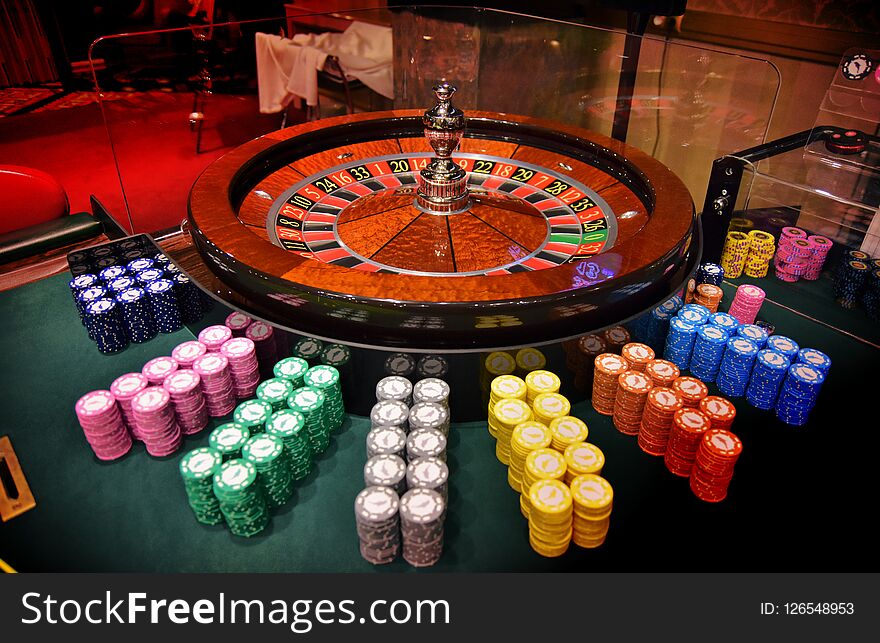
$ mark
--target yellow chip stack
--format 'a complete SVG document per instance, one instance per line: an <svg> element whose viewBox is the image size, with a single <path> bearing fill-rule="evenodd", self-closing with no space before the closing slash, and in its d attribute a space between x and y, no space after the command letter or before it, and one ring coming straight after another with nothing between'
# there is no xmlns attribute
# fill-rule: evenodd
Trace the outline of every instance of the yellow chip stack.
<svg viewBox="0 0 880 643"><path fill-rule="evenodd" d="M532 408L535 415L535 419L543 423L549 427L553 420L568 416L571 410L571 404L567 398L557 393L541 393L532 401Z"/></svg>
<svg viewBox="0 0 880 643"><path fill-rule="evenodd" d="M521 493L526 459L532 451L549 447L552 439L550 430L543 424L533 421L529 421L517 425L511 435L511 441L508 471L508 481L510 485L517 493Z"/></svg>
<svg viewBox="0 0 880 643"><path fill-rule="evenodd" d="M558 557L566 552L572 539L573 529L573 501L572 494L568 486L558 480L539 480L529 487L529 499L531 507L529 518L529 540L532 547L539 554L546 557Z"/></svg>
<svg viewBox="0 0 880 643"><path fill-rule="evenodd" d="M523 478L522 492L520 498L521 513L528 519L531 510L529 491L533 484L540 480L564 480L566 465L563 455L550 448L541 448L533 451L526 456Z"/></svg>
<svg viewBox="0 0 880 643"><path fill-rule="evenodd" d="M613 492L611 485L602 477L594 474L582 474L573 479L570 486L572 499L574 504L572 541L578 546L584 548L595 548L602 544L606 538L610 522L610 516L612 508Z"/></svg>
<svg viewBox="0 0 880 643"><path fill-rule="evenodd" d="M751 244L751 238L745 233L733 231L727 234L721 258L721 265L724 270L724 276L727 278L736 278L741 275L748 255Z"/></svg>
<svg viewBox="0 0 880 643"><path fill-rule="evenodd" d="M503 464L508 464L510 455L511 436L514 429L517 425L532 419L532 411L524 401L516 399L501 399L494 406L489 416L489 422L490 432L494 431L496 439L496 456Z"/></svg>
<svg viewBox="0 0 880 643"><path fill-rule="evenodd" d="M516 368L515 357L508 352L497 351L481 356L480 366L481 364L480 381L481 392L486 393L490 390L490 384L497 376L504 375L513 374Z"/></svg>
<svg viewBox="0 0 880 643"><path fill-rule="evenodd" d="M552 437L552 441L551 446L556 450L564 453L567 447L572 444L586 441L589 432L587 426L583 421L576 417L566 415L552 420L549 425Z"/></svg>
<svg viewBox="0 0 880 643"><path fill-rule="evenodd" d="M488 407L488 417L492 417L495 404L503 399L512 399L525 400L527 391L525 382L517 376L511 375L502 375L493 379L490 388L490 393ZM492 436L497 438L496 434L491 422L489 424L489 431Z"/></svg>
<svg viewBox="0 0 880 643"><path fill-rule="evenodd" d="M518 351L515 356L516 368L516 373L522 377L533 371L542 369L547 365L547 360L544 354L540 351L534 348L523 348Z"/></svg>
<svg viewBox="0 0 880 643"><path fill-rule="evenodd" d="M561 385L560 378L553 373L545 370L535 370L526 375L525 380L527 387L527 394L526 401L532 406L536 397L541 394L548 393L557 393Z"/></svg>
<svg viewBox="0 0 880 643"><path fill-rule="evenodd" d="M564 450L564 458L566 462L566 472L564 481L569 484L579 475L588 474L601 475L605 462L605 457L603 452L595 445L585 442L571 444Z"/></svg>
<svg viewBox="0 0 880 643"><path fill-rule="evenodd" d="M750 246L748 255L745 263L744 270L744 275L754 278L762 278L767 276L769 269L770 262L775 253L775 237L771 234L767 232L759 230L751 230L748 234L750 241Z"/></svg>

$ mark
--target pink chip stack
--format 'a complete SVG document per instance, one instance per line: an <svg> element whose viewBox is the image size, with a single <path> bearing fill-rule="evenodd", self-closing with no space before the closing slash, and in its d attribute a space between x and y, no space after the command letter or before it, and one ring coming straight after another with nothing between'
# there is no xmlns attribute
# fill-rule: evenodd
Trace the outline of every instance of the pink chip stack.
<svg viewBox="0 0 880 643"><path fill-rule="evenodd" d="M813 253L813 249L807 238L807 233L799 228L789 226L782 228L776 254L774 258L775 275L778 279L788 282L795 282L807 272L810 259Z"/></svg>
<svg viewBox="0 0 880 643"><path fill-rule="evenodd" d="M180 427L184 435L191 435L197 433L205 428L209 421L208 409L201 386L201 379L198 373L190 369L181 369L173 373L166 378L162 386L169 395Z"/></svg>
<svg viewBox="0 0 880 643"><path fill-rule="evenodd" d="M260 321L256 321L249 325L245 333L246 337L254 343L257 357L260 365L268 367L273 366L278 360L278 354L272 326Z"/></svg>
<svg viewBox="0 0 880 643"><path fill-rule="evenodd" d="M197 359L193 364L193 369L201 378L201 385L207 406L208 412L211 417L223 417L234 410L236 403L235 391L229 367L229 361L223 354L211 352Z"/></svg>
<svg viewBox="0 0 880 643"><path fill-rule="evenodd" d="M742 324L753 324L756 318L765 297L764 290L754 285L749 284L745 284L738 287L733 301L728 312Z"/></svg>
<svg viewBox="0 0 880 643"><path fill-rule="evenodd" d="M180 368L190 368L196 359L207 353L207 347L199 341L194 340L181 343L172 350L171 356L178 364Z"/></svg>
<svg viewBox="0 0 880 643"><path fill-rule="evenodd" d="M830 251L833 246L833 242L826 237L818 235L810 235L807 240L811 247L812 253L808 260L806 272L801 276L806 280L818 280L825 262Z"/></svg>
<svg viewBox="0 0 880 643"><path fill-rule="evenodd" d="M221 348L220 353L228 359L230 373L232 378L236 398L243 399L253 397L260 380L259 366L254 342L244 337L236 337L225 342Z"/></svg>
<svg viewBox="0 0 880 643"><path fill-rule="evenodd" d="M116 378L110 386L110 391L118 403L125 424L131 433L133 438L140 440L131 406L131 402L135 395L146 388L149 384L148 378L141 373L127 373Z"/></svg>
<svg viewBox="0 0 880 643"><path fill-rule="evenodd" d="M132 446L132 439L124 423L120 410L112 393L106 390L97 390L83 395L75 405L75 411L80 425L88 442L98 458L105 461L114 460L126 454Z"/></svg>
<svg viewBox="0 0 880 643"><path fill-rule="evenodd" d="M178 369L178 363L171 357L163 356L152 359L145 364L142 370L143 375L146 377L150 385L155 386L161 386L167 376Z"/></svg>
<svg viewBox="0 0 880 643"><path fill-rule="evenodd" d="M165 389L159 386L150 386L135 395L132 401L132 408L137 429L146 447L147 452L154 457L162 457L172 454L180 448L182 441L182 435L169 394Z"/></svg>
<svg viewBox="0 0 880 643"><path fill-rule="evenodd" d="M244 337L246 329L254 321L247 315L240 312L233 312L225 319L225 324L232 332L235 337Z"/></svg>
<svg viewBox="0 0 880 643"><path fill-rule="evenodd" d="M209 352L218 352L224 343L233 337L232 330L224 325L215 325L204 328L199 334L197 339L206 347Z"/></svg>

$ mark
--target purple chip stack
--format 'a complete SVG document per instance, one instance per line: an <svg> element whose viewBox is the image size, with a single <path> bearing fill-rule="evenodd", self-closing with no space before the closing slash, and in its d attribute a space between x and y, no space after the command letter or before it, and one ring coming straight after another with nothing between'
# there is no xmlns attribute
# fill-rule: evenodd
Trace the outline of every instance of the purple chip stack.
<svg viewBox="0 0 880 643"><path fill-rule="evenodd" d="M96 456L100 459L106 461L118 459L127 453L132 445L132 439L124 423L120 410L112 393L106 390L97 390L83 395L75 405L75 410L79 423L83 430L85 436Z"/></svg>
<svg viewBox="0 0 880 643"><path fill-rule="evenodd" d="M261 321L257 321L249 325L245 333L247 338L251 340L255 345L256 353L259 364L266 367L272 367L278 360L278 355L272 326Z"/></svg>
<svg viewBox="0 0 880 643"><path fill-rule="evenodd" d="M121 411L124 422L134 438L141 441L134 419L134 415L131 406L131 402L135 395L146 388L149 384L148 378L141 373L128 373L120 376L114 380L110 387L110 391L117 401Z"/></svg>
<svg viewBox="0 0 880 643"><path fill-rule="evenodd" d="M201 384L210 417L223 417L234 410L236 403L235 391L229 367L229 360L221 354L215 353L209 353L195 360L192 369L201 376Z"/></svg>
<svg viewBox="0 0 880 643"><path fill-rule="evenodd" d="M795 282L807 272L810 259L813 253L813 249L807 238L807 233L799 228L789 226L782 229L776 254L774 258L775 275L778 279L788 282Z"/></svg>
<svg viewBox="0 0 880 643"><path fill-rule="evenodd" d="M179 425L184 435L191 435L199 432L207 426L209 419L207 405L201 387L201 379L197 372L190 369L180 369L169 375L162 384L163 388L169 393Z"/></svg>
<svg viewBox="0 0 880 643"><path fill-rule="evenodd" d="M250 317L243 313L235 311L228 315L225 321L225 325L230 329L235 337L244 337L246 329L253 321Z"/></svg>
<svg viewBox="0 0 880 643"><path fill-rule="evenodd" d="M181 429L177 421L169 393L163 388L159 386L150 386L135 395L132 401L132 408L137 429L146 447L147 452L152 456L159 457L170 455L179 449L182 441Z"/></svg>
<svg viewBox="0 0 880 643"><path fill-rule="evenodd" d="M233 337L232 330L225 326L221 325L214 325L205 328L198 334L198 340L205 345L209 352L218 352L223 344Z"/></svg>
<svg viewBox="0 0 880 643"><path fill-rule="evenodd" d="M228 360L236 398L243 399L252 398L260 381L259 365L256 354L254 342L244 337L236 337L224 343L220 351Z"/></svg>
<svg viewBox="0 0 880 643"><path fill-rule="evenodd" d="M151 386L161 386L166 377L178 369L178 363L172 357L162 356L150 360L143 367L142 372Z"/></svg>
<svg viewBox="0 0 880 643"><path fill-rule="evenodd" d="M806 272L801 277L806 280L818 280L829 252L833 246L833 242L826 237L818 235L810 235L807 240L811 247L812 253L808 260Z"/></svg>
<svg viewBox="0 0 880 643"><path fill-rule="evenodd" d="M180 368L190 368L196 359L207 353L207 347L199 341L194 340L181 343L172 350L171 356L178 364Z"/></svg>

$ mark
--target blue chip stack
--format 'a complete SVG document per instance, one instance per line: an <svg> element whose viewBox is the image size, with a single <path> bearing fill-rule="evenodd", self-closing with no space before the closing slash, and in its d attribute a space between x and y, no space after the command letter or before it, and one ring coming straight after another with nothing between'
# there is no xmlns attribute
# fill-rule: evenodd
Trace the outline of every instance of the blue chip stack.
<svg viewBox="0 0 880 643"><path fill-rule="evenodd" d="M792 339L788 337L779 335L772 335L767 338L766 348L781 353L792 362L797 361L797 354L800 349L797 343Z"/></svg>
<svg viewBox="0 0 880 643"><path fill-rule="evenodd" d="M185 275L181 273L175 275L171 280L173 282L181 318L183 324L189 324L197 322L202 316L202 304L199 288Z"/></svg>
<svg viewBox="0 0 880 643"><path fill-rule="evenodd" d="M136 343L144 343L157 335L157 327L152 314L151 302L145 291L140 288L133 287L116 294L116 300L121 309L124 328L130 341Z"/></svg>
<svg viewBox="0 0 880 643"><path fill-rule="evenodd" d="M703 305L691 303L681 307L677 314L678 317L687 322L696 325L702 325L707 323L709 318L712 314L710 310Z"/></svg>
<svg viewBox="0 0 880 643"><path fill-rule="evenodd" d="M129 289L138 287L137 282L132 278L128 276L122 276L115 279L108 284L111 292L115 296Z"/></svg>
<svg viewBox="0 0 880 643"><path fill-rule="evenodd" d="M660 307L667 311L673 315L677 314L684 304L682 298L677 295L674 296L664 302Z"/></svg>
<svg viewBox="0 0 880 643"><path fill-rule="evenodd" d="M141 271L134 274L139 286L146 288L152 282L163 279L164 272L161 268L153 267Z"/></svg>
<svg viewBox="0 0 880 643"><path fill-rule="evenodd" d="M695 278L697 284L706 284L706 283L718 286L721 286L724 276L724 270L720 265L712 263L704 263L697 270Z"/></svg>
<svg viewBox="0 0 880 643"><path fill-rule="evenodd" d="M784 381L776 406L776 415L784 423L795 426L805 425L814 406L820 389L825 379L825 375L818 369L806 363L795 363L789 369Z"/></svg>
<svg viewBox="0 0 880 643"><path fill-rule="evenodd" d="M813 348L803 348L798 351L796 362L808 364L818 369L826 377L831 365L831 361L830 357L821 351Z"/></svg>
<svg viewBox="0 0 880 643"><path fill-rule="evenodd" d="M88 303L85 312L86 325L90 335L96 343L99 351L105 354L115 353L125 349L128 345L129 341L125 331L119 307L113 299L103 298Z"/></svg>
<svg viewBox="0 0 880 643"><path fill-rule="evenodd" d="M711 315L710 316L707 323L718 326L727 331L729 335L734 335L739 327L741 323L734 317L728 313L718 312Z"/></svg>
<svg viewBox="0 0 880 643"><path fill-rule="evenodd" d="M166 279L158 279L148 282L146 289L150 303L151 311L158 331L162 333L172 333L182 328L182 322L172 282Z"/></svg>
<svg viewBox="0 0 880 643"><path fill-rule="evenodd" d="M84 273L79 275L73 276L69 283L69 287L75 302L77 299L77 295L86 289L101 285L97 276L91 273Z"/></svg>
<svg viewBox="0 0 880 643"><path fill-rule="evenodd" d="M104 284L108 285L117 278L124 276L127 272L124 267L117 265L112 265L104 268L100 271L99 276L101 280Z"/></svg>
<svg viewBox="0 0 880 643"><path fill-rule="evenodd" d="M669 330L667 335L663 357L674 364L682 371L689 367L693 347L696 339L698 326L684 320L677 316L670 321Z"/></svg>
<svg viewBox="0 0 880 643"><path fill-rule="evenodd" d="M154 262L152 259L141 257L142 258L135 259L129 262L126 266L130 274L135 275L142 271L150 269L154 267Z"/></svg>
<svg viewBox="0 0 880 643"><path fill-rule="evenodd" d="M847 309L855 308L866 285L867 279L871 271L867 256L859 251L848 251L844 261L838 271L834 286L834 293L837 303ZM865 259L848 258L848 257L865 255Z"/></svg>
<svg viewBox="0 0 880 643"><path fill-rule="evenodd" d="M746 324L741 326L737 330L737 335L753 341L757 345L759 349L763 349L768 341L768 333L762 328L754 324Z"/></svg>
<svg viewBox="0 0 880 643"><path fill-rule="evenodd" d="M759 409L770 410L774 408L781 384L791 364L790 359L781 353L770 349L765 349L758 352L746 393L746 398L749 404Z"/></svg>
<svg viewBox="0 0 880 643"><path fill-rule="evenodd" d="M87 326L86 321L86 309L89 304L100 299L107 297L107 290L101 286L94 286L78 292L75 299L82 323Z"/></svg>
<svg viewBox="0 0 880 643"><path fill-rule="evenodd" d="M721 363L729 337L728 333L723 329L714 325L707 324L698 327L696 340L694 346L690 363L691 374L705 383L714 382L718 375Z"/></svg>
<svg viewBox="0 0 880 643"><path fill-rule="evenodd" d="M753 365L759 350L757 345L750 340L740 336L736 336L728 340L717 379L717 385L721 393L728 397L740 397L744 395L751 375Z"/></svg>
<svg viewBox="0 0 880 643"><path fill-rule="evenodd" d="M169 257L163 253L160 252L153 256L154 267L163 269L164 271L171 262Z"/></svg>

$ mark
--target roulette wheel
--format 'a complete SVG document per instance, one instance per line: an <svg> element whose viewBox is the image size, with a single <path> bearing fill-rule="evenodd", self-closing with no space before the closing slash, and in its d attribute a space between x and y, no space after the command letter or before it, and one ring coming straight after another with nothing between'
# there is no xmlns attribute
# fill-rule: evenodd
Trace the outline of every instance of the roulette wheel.
<svg viewBox="0 0 880 643"><path fill-rule="evenodd" d="M305 334L368 347L463 351L552 342L626 320L661 302L681 287L697 265L701 247L700 232L690 195L682 182L662 164L636 149L593 132L545 120L494 112L463 112L451 103L455 88L445 83L434 87L437 103L429 111L407 110L359 114L307 123L278 131L245 144L210 165L191 188L188 223L195 249L186 270L219 279L234 305L276 324Z"/></svg>

